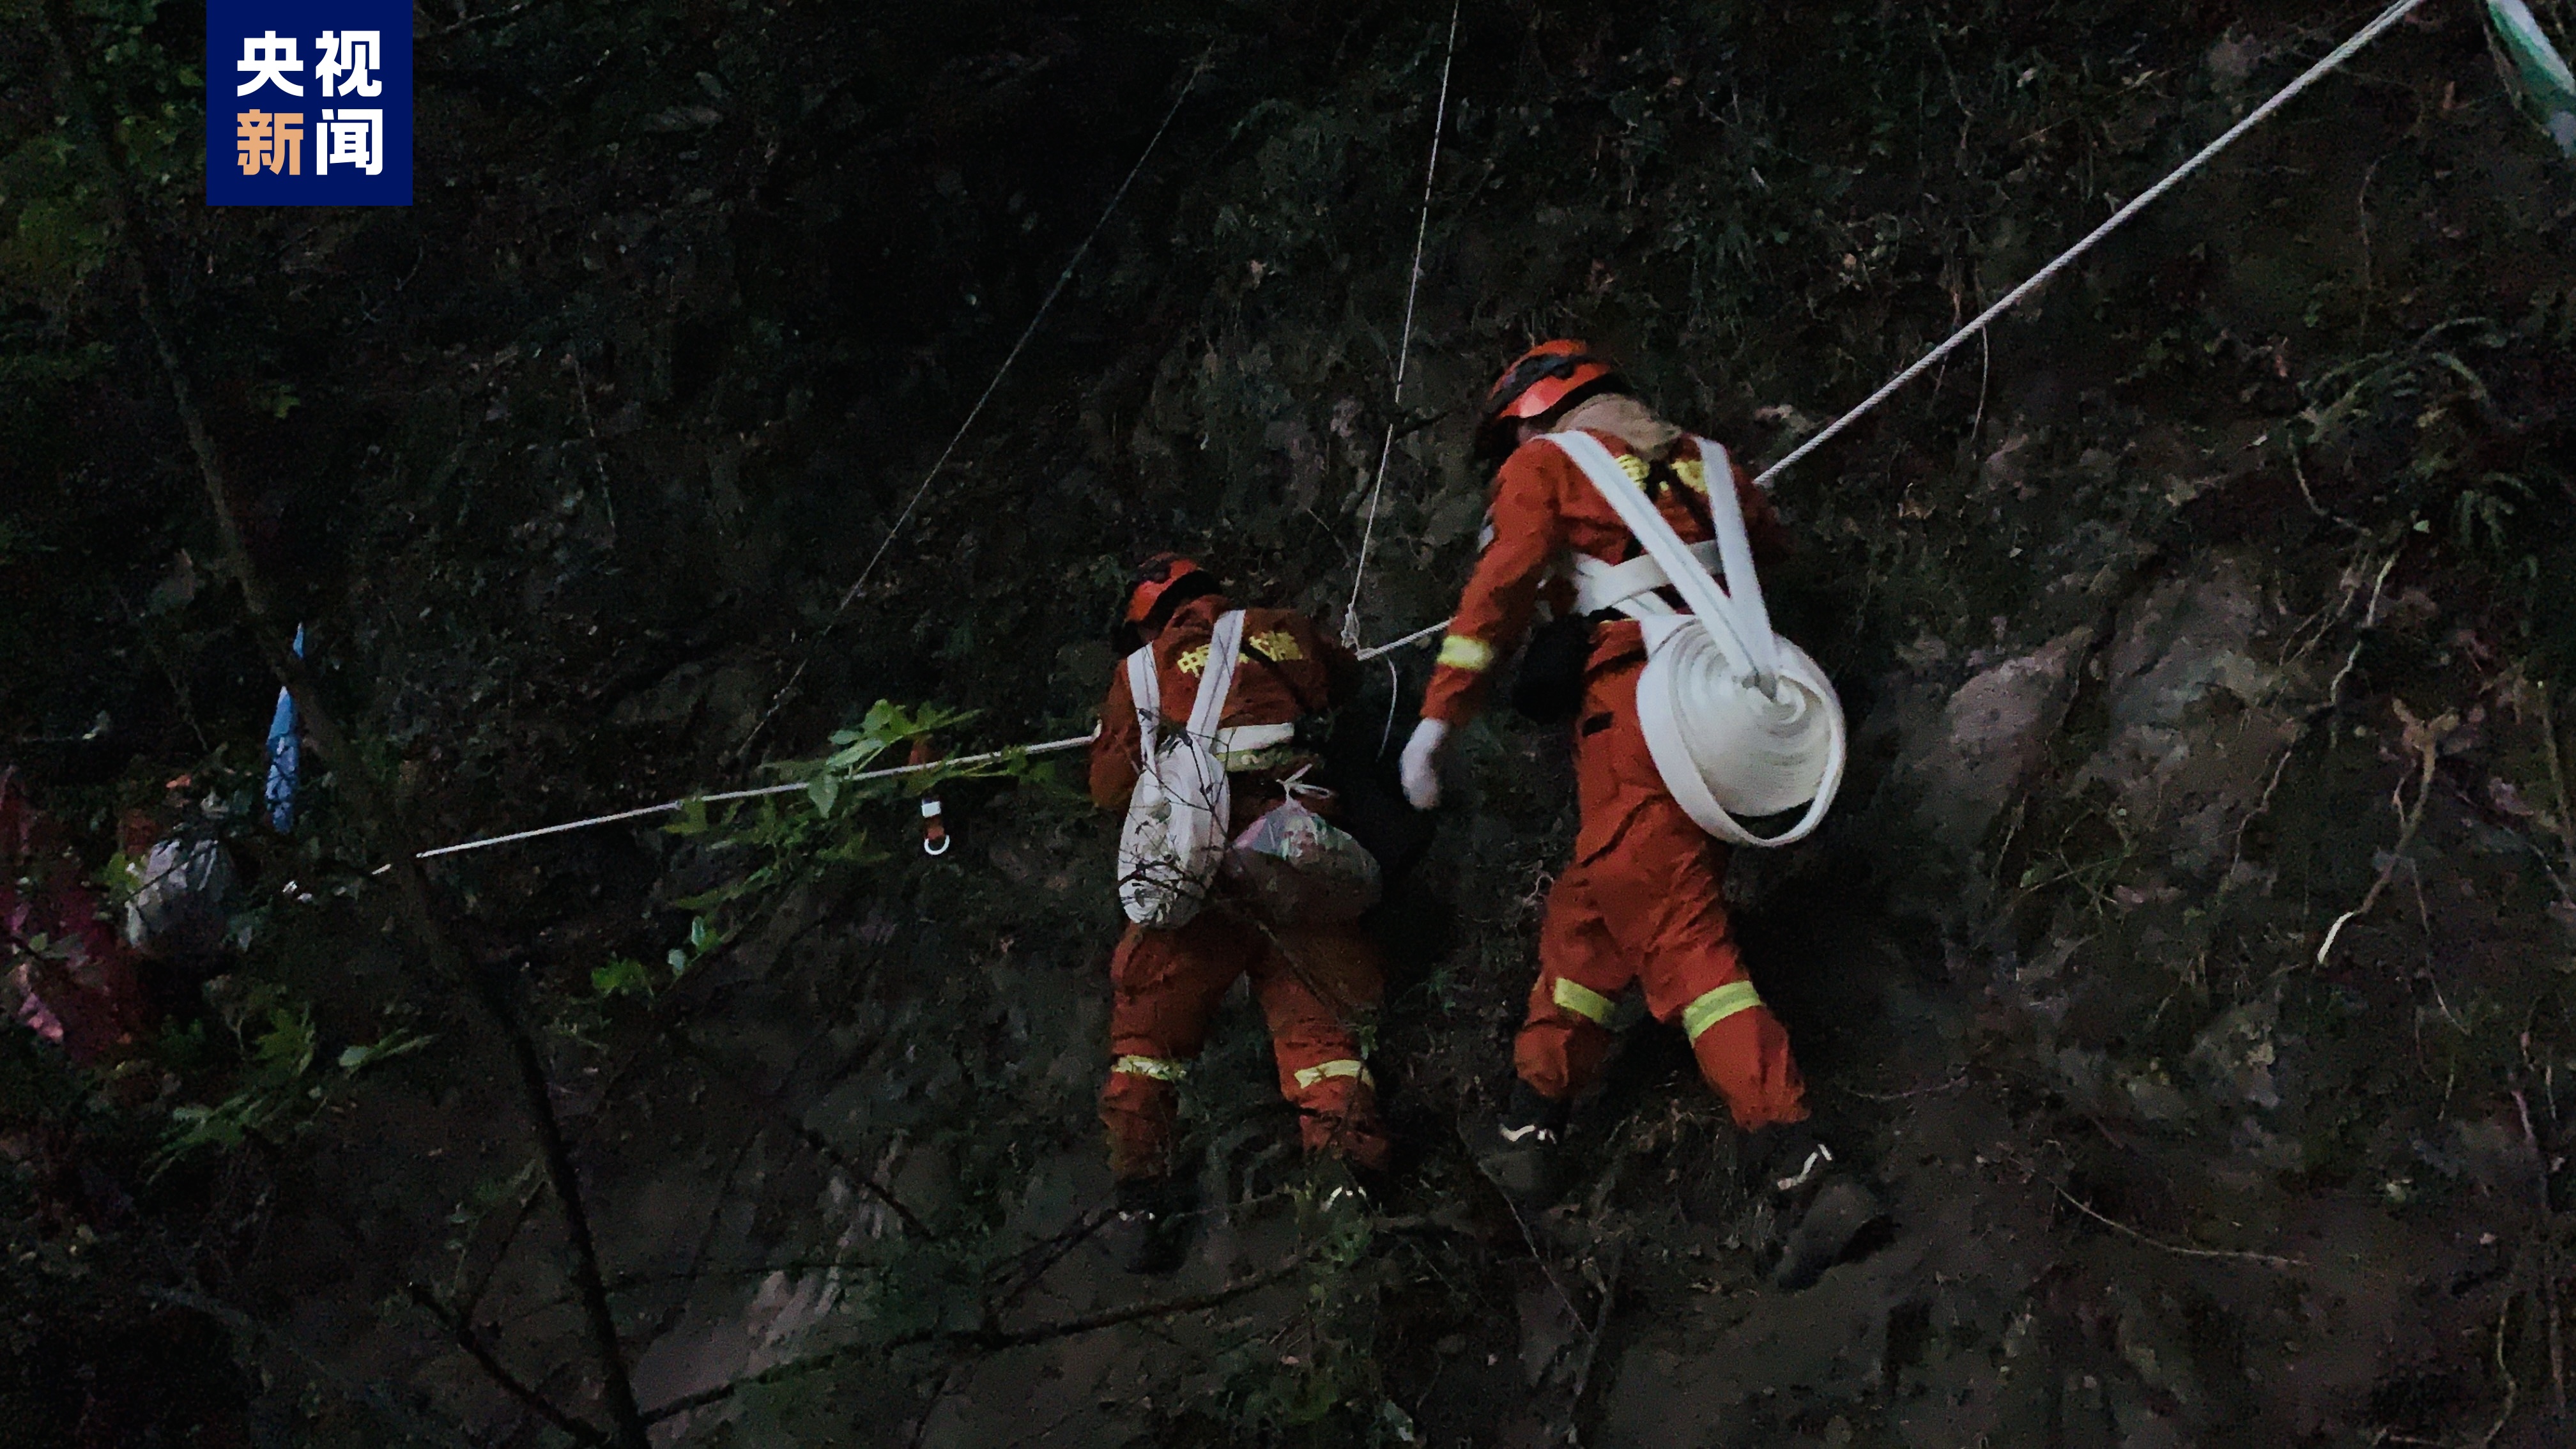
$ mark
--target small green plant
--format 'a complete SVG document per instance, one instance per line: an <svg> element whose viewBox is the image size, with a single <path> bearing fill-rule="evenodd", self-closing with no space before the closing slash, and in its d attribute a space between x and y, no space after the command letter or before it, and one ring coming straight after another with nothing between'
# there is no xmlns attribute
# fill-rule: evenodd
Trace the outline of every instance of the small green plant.
<svg viewBox="0 0 2576 1449"><path fill-rule="evenodd" d="M375 1042L349 1045L336 1055L337 1076L315 1071L320 1042L309 1004L294 1000L279 988L264 986L254 989L233 1031L240 1054L240 1071L233 1091L216 1104L186 1104L172 1109L170 1129L152 1162L156 1176L206 1148L235 1149L252 1140L272 1142L303 1130L341 1088L369 1067L425 1049L435 1039L394 1026Z"/></svg>
<svg viewBox="0 0 2576 1449"><path fill-rule="evenodd" d="M825 864L868 864L885 858L848 805L924 793L939 781L962 778L1008 778L1043 787L1053 783L1053 770L1014 751L970 763L942 764L913 773L866 779L896 747L951 730L976 718L973 712L929 706L914 710L880 699L858 725L832 734L833 753L821 758L777 763L768 768L803 787L801 809L795 795L770 795L712 816L704 800L689 800L667 830L682 837L707 837L717 848L748 848L759 853L760 863L727 884L677 902L681 908L703 913L785 884L804 871Z"/></svg>
<svg viewBox="0 0 2576 1449"><path fill-rule="evenodd" d="M2070 885L2083 894L2086 913L2097 922L2107 921L2118 911L2112 888L2122 871L2138 856L2139 842L2127 822L2127 809L2115 807L2088 809L2067 822L2053 844L2037 849L2014 886L2016 903L2061 885Z"/></svg>
<svg viewBox="0 0 2576 1449"><path fill-rule="evenodd" d="M700 915L693 918L685 945L671 948L664 957L668 977L657 984L653 969L640 959L618 955L592 971L590 980L595 994L604 999L625 995L640 995L649 999L681 980L693 966L724 943L710 916Z"/></svg>
<svg viewBox="0 0 2576 1449"><path fill-rule="evenodd" d="M301 405L301 399L291 382L258 383L249 389L248 396L252 405L277 420L284 420L290 412Z"/></svg>
<svg viewBox="0 0 2576 1449"><path fill-rule="evenodd" d="M640 959L628 956L615 956L603 965L593 969L590 979L594 992L603 999L624 995L643 995L649 997L655 993L650 971Z"/></svg>

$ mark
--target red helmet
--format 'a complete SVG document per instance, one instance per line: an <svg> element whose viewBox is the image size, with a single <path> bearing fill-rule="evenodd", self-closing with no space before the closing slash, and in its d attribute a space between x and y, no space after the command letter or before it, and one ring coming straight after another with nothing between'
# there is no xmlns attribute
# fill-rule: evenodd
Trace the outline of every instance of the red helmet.
<svg viewBox="0 0 2576 1449"><path fill-rule="evenodd" d="M1192 559L1167 552L1155 555L1139 567L1134 577L1121 621L1132 625L1144 623L1174 584L1185 577L1204 574L1205 570Z"/></svg>
<svg viewBox="0 0 2576 1449"><path fill-rule="evenodd" d="M1221 591L1217 578L1192 559L1167 551L1154 555L1136 569L1120 614L1110 627L1111 647L1122 654L1135 650L1143 641L1145 629L1159 627L1182 604L1191 599Z"/></svg>
<svg viewBox="0 0 2576 1449"><path fill-rule="evenodd" d="M1508 451L1508 422L1542 417L1557 407L1578 390L1617 375L1610 363L1591 354L1585 342L1569 339L1554 339L1537 344L1517 358L1489 389L1479 430L1480 450L1490 452Z"/></svg>

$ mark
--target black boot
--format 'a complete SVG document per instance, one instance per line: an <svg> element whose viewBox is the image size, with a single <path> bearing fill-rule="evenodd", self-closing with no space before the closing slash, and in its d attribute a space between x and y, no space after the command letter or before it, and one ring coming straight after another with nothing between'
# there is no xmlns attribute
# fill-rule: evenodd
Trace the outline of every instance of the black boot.
<svg viewBox="0 0 2576 1449"><path fill-rule="evenodd" d="M1748 1191L1778 1203L1794 1199L1799 1202L1838 1165L1834 1154L1816 1135L1807 1121L1775 1123L1756 1130L1747 1137L1743 1157Z"/></svg>
<svg viewBox="0 0 2576 1449"><path fill-rule="evenodd" d="M1547 1206L1559 1191L1560 1150L1568 1114L1568 1103L1543 1096L1523 1080L1515 1079L1508 1105L1476 1153L1477 1165L1517 1207L1530 1212Z"/></svg>
<svg viewBox="0 0 2576 1449"><path fill-rule="evenodd" d="M1757 1131L1747 1143L1746 1162L1753 1175L1752 1190L1775 1206L1780 1222L1787 1224L1786 1242L1771 1274L1774 1285L1789 1292L1810 1287L1827 1269L1853 1255L1870 1231L1884 1221L1884 1211L1875 1194L1844 1167L1805 1122L1773 1125Z"/></svg>
<svg viewBox="0 0 2576 1449"><path fill-rule="evenodd" d="M1112 1254L1126 1271L1142 1275L1165 1275L1177 1269L1184 1261L1191 1194L1187 1183L1165 1178L1120 1181L1117 1186L1117 1208L1105 1235Z"/></svg>

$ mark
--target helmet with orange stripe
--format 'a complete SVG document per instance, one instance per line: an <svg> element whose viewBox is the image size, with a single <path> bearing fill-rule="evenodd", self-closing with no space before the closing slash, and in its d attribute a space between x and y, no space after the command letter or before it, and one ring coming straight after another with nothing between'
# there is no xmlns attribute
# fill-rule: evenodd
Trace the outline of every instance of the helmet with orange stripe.
<svg viewBox="0 0 2576 1449"><path fill-rule="evenodd" d="M1489 388L1477 433L1476 450L1480 457L1499 457L1509 452L1516 442L1516 423L1539 420L1582 397L1624 386L1614 366L1591 352L1586 343L1571 339L1554 339L1537 344L1517 358Z"/></svg>
<svg viewBox="0 0 2576 1449"><path fill-rule="evenodd" d="M1151 632L1159 630L1181 603L1220 591L1221 586L1213 574L1191 559L1169 551L1153 555L1134 570L1119 618L1111 625L1111 643L1122 655L1137 649Z"/></svg>

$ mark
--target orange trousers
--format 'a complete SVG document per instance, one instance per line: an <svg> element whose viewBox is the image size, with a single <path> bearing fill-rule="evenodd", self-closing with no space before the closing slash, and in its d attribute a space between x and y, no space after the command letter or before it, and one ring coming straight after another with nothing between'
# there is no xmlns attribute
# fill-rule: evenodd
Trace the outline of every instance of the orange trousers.
<svg viewBox="0 0 2576 1449"><path fill-rule="evenodd" d="M1621 659L1620 630L1633 642L1635 624L1606 625L1577 722L1576 764L1581 820L1575 859L1550 891L1540 945L1541 968L1514 1051L1518 1075L1543 1096L1562 1101L1596 1081L1612 1037L1606 1027L1616 997L1633 982L1642 984L1648 1009L1658 1022L1680 1021L1703 1076L1725 1099L1737 1124L1747 1129L1806 1118L1803 1083L1781 1023L1761 1001L1743 968L1722 897L1727 850L1693 823L1662 784L1638 723L1635 699L1643 652Z"/></svg>
<svg viewBox="0 0 2576 1449"><path fill-rule="evenodd" d="M1299 1109L1302 1139L1307 1150L1341 1153L1367 1168L1383 1168L1391 1146L1377 1120L1373 1084L1362 1059L1353 1024L1380 1001L1382 983L1373 943L1354 926L1262 928L1220 898L1176 931L1129 926L1113 957L1112 1066L1099 1103L1115 1176L1123 1180L1156 1178L1168 1174L1179 1081L1204 1044L1209 1021L1236 978L1247 974L1268 1023L1281 1093Z"/></svg>

